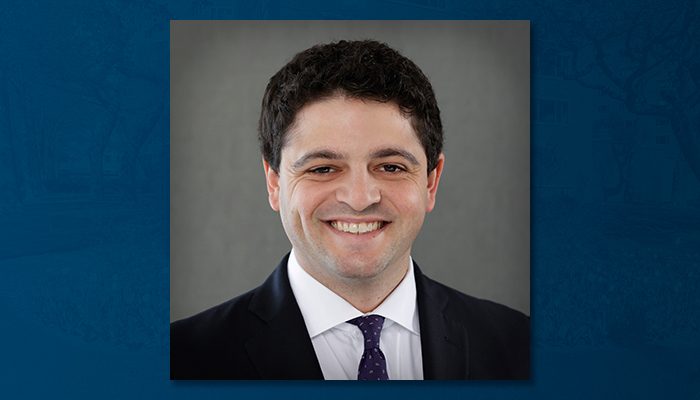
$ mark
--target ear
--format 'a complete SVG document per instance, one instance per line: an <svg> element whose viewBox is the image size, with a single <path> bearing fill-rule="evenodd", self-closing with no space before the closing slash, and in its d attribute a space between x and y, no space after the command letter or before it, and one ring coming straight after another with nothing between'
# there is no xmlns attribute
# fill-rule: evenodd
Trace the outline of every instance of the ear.
<svg viewBox="0 0 700 400"><path fill-rule="evenodd" d="M427 199L426 212L432 211L435 205L436 201L436 195L440 180L444 164L445 159L444 152L439 155L438 161L435 168L428 174L427 187Z"/></svg>
<svg viewBox="0 0 700 400"><path fill-rule="evenodd" d="M266 179L266 183L268 194L268 200L271 207L274 211L279 212L279 193L280 189L279 184L279 174L273 170L268 162L263 158L263 166Z"/></svg>

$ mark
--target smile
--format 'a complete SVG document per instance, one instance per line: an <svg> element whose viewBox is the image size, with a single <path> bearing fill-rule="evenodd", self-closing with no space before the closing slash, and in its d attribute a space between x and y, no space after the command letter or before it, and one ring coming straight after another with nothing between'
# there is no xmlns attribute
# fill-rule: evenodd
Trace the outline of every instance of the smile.
<svg viewBox="0 0 700 400"><path fill-rule="evenodd" d="M330 225L337 230L342 232L356 234L363 234L379 230L386 224L382 221L378 221L363 223L351 223L340 221L331 221Z"/></svg>

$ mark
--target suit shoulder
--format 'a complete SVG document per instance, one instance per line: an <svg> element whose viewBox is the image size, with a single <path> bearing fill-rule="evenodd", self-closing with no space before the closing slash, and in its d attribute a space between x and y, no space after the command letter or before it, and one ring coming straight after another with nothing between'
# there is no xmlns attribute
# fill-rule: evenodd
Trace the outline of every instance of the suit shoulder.
<svg viewBox="0 0 700 400"><path fill-rule="evenodd" d="M248 316L248 304L256 291L253 290L241 295L189 317L171 323L171 335L174 333L179 336L214 336L234 327L233 323L242 316Z"/></svg>
<svg viewBox="0 0 700 400"><path fill-rule="evenodd" d="M460 315L465 315L485 321L490 321L500 324L526 325L529 330L529 317L523 313L519 311L499 303L489 300L479 298L469 295L426 277L426 279L433 288L447 295L449 306L454 309L450 311L458 311Z"/></svg>
<svg viewBox="0 0 700 400"><path fill-rule="evenodd" d="M471 296L429 279L429 285L434 293L439 293L446 298L444 313L445 317L453 324L462 326L468 337L472 379L479 379L528 379L530 368L530 318L522 312L492 301Z"/></svg>
<svg viewBox="0 0 700 400"><path fill-rule="evenodd" d="M248 310L249 304L257 289L255 289L197 314L171 323L170 330L171 379L181 379L216 378L216 372L225 370L227 364L231 363L233 359L241 359L244 355L244 343L250 336L250 329L260 323L256 315Z"/></svg>

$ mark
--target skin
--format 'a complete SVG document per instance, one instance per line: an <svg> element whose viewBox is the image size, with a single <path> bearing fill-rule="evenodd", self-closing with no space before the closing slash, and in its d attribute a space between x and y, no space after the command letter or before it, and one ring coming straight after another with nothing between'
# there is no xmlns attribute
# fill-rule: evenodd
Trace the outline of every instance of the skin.
<svg viewBox="0 0 700 400"><path fill-rule="evenodd" d="M282 151L279 172L275 172L263 159L270 206L280 214L283 226L302 268L317 280L361 311L367 313L376 308L402 280L408 269L411 247L421 228L426 214L434 208L437 190L444 162L444 154L440 155L436 168L428 174L426 154L408 119L403 116L395 103L387 103L336 96L308 104L299 111ZM381 229L361 234L342 232L332 225L333 220L351 224L381 222Z"/></svg>

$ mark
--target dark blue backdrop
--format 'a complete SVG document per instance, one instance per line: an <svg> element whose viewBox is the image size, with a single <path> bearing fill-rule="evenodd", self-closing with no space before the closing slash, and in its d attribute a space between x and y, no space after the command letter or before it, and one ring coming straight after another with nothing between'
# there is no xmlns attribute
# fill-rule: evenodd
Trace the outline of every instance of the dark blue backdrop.
<svg viewBox="0 0 700 400"><path fill-rule="evenodd" d="M169 234L169 20L174 19L528 19L532 21L532 267L533 379L525 383L393 383L374 387L382 397L397 390L407 397L524 398L700 398L700 173L700 14L697 1L541 1L363 0L323 2L200 0L162 4L158 1L21 1L4 1L0 9L0 322L0 387L2 397L170 398L203 395L213 399L264 395L353 398L366 388L353 382L321 383L172 382L168 381Z"/></svg>

